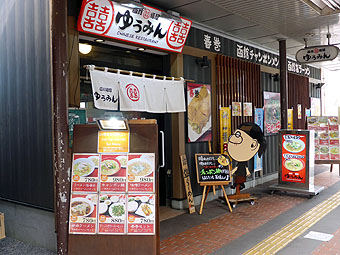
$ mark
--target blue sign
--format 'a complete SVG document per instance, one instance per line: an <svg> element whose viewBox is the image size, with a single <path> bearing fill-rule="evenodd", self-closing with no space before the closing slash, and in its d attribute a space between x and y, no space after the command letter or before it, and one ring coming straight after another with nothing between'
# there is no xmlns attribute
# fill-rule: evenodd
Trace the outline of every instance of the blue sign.
<svg viewBox="0 0 340 255"><path fill-rule="evenodd" d="M264 110L261 108L256 108L255 111L255 124L257 124L261 129L263 132L264 124ZM263 162L262 158L259 157L257 153L254 158L254 172L257 171L261 170L263 167Z"/></svg>

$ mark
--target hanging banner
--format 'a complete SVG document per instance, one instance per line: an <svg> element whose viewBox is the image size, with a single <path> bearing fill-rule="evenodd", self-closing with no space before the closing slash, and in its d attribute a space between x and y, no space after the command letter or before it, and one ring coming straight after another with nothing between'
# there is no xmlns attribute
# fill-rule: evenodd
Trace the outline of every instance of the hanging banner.
<svg viewBox="0 0 340 255"><path fill-rule="evenodd" d="M146 111L145 100L145 94L144 89L145 87L143 81L144 80L139 77L133 76L131 71L130 75L119 75L119 84L120 106L120 110L123 111Z"/></svg>
<svg viewBox="0 0 340 255"><path fill-rule="evenodd" d="M268 92L264 91L264 117L265 133L268 134L272 134L279 133L277 132L281 129L281 125L280 118L281 120L280 105L280 93Z"/></svg>
<svg viewBox="0 0 340 255"><path fill-rule="evenodd" d="M264 110L261 108L256 108L255 111L255 124L257 124L261 129L263 133L264 117ZM259 170L263 169L263 158L258 156L258 153L256 153L256 155L254 157L254 169L255 171L259 171Z"/></svg>
<svg viewBox="0 0 340 255"><path fill-rule="evenodd" d="M225 153L224 148L224 144L228 142L228 139L231 134L231 111L230 107L220 107L220 137L221 153Z"/></svg>
<svg viewBox="0 0 340 255"><path fill-rule="evenodd" d="M109 72L94 70L90 70L90 72L92 87L94 106L99 109L112 110L118 110L118 74Z"/></svg>
<svg viewBox="0 0 340 255"><path fill-rule="evenodd" d="M181 22L162 17L169 14L146 5L142 7L136 6L132 2L129 7L109 0L83 0L82 6L78 20L78 31L82 32L120 40L161 49L169 51L181 53L189 32L192 22L184 18L180 18Z"/></svg>
<svg viewBox="0 0 340 255"><path fill-rule="evenodd" d="M211 108L211 85L203 84L187 83L187 93L188 115L188 142L193 142L212 141L212 131Z"/></svg>
<svg viewBox="0 0 340 255"><path fill-rule="evenodd" d="M287 128L290 130L294 129L293 128L293 109L287 109L287 116L288 124Z"/></svg>
<svg viewBox="0 0 340 255"><path fill-rule="evenodd" d="M306 181L306 139L306 135L301 134L297 135L291 134L282 134L282 181L287 182L292 182L305 183Z"/></svg>

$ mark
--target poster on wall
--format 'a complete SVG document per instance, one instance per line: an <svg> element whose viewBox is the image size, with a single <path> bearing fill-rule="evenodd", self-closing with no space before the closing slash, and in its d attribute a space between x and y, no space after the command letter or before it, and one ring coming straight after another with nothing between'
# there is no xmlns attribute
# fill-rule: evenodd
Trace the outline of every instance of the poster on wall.
<svg viewBox="0 0 340 255"><path fill-rule="evenodd" d="M247 102L243 103L243 115L247 117L248 116L252 116L252 103L248 103Z"/></svg>
<svg viewBox="0 0 340 255"><path fill-rule="evenodd" d="M211 85L191 83L187 83L187 94L188 128L188 142L195 142L212 141L212 130L211 107Z"/></svg>
<svg viewBox="0 0 340 255"><path fill-rule="evenodd" d="M320 98L317 98L311 97L311 116L321 116L321 103Z"/></svg>
<svg viewBox="0 0 340 255"><path fill-rule="evenodd" d="M144 194L143 196L135 194L128 194L127 201L128 214L127 219L128 217L127 228L127 234L140 235L146 235L155 234L155 194Z"/></svg>
<svg viewBox="0 0 340 255"><path fill-rule="evenodd" d="M261 129L263 133L264 117L264 110L261 108L256 108L255 111L255 124L257 124ZM254 169L255 171L259 171L259 170L263 169L263 158L258 156L258 153L257 153L254 158Z"/></svg>
<svg viewBox="0 0 340 255"><path fill-rule="evenodd" d="M232 116L242 116L241 103L242 102L232 102Z"/></svg>
<svg viewBox="0 0 340 255"><path fill-rule="evenodd" d="M127 154L102 154L100 158L100 192L126 192L126 174L127 158Z"/></svg>
<svg viewBox="0 0 340 255"><path fill-rule="evenodd" d="M276 134L281 128L281 124L280 119L281 121L280 104L280 93L270 92L268 92L264 91L264 119L265 133L268 134Z"/></svg>
<svg viewBox="0 0 340 255"><path fill-rule="evenodd" d="M306 183L306 135L301 134L297 135L291 134L282 134L282 181L287 182L291 182Z"/></svg>
<svg viewBox="0 0 340 255"><path fill-rule="evenodd" d="M231 134L231 111L230 107L220 107L220 137L221 153L224 153L224 144L227 143L228 139Z"/></svg>
<svg viewBox="0 0 340 255"><path fill-rule="evenodd" d="M302 119L302 108L301 104L297 104L297 107L298 119Z"/></svg>
<svg viewBox="0 0 340 255"><path fill-rule="evenodd" d="M126 194L107 194L99 193L98 216L98 234L126 234Z"/></svg>
<svg viewBox="0 0 340 255"><path fill-rule="evenodd" d="M97 208L97 204L98 194L87 194L81 193L83 194L71 194L70 209L69 218L70 216L69 223L69 234L96 234Z"/></svg>
<svg viewBox="0 0 340 255"><path fill-rule="evenodd" d="M292 130L293 128L293 109L287 109L287 118L288 122L287 129Z"/></svg>
<svg viewBox="0 0 340 255"><path fill-rule="evenodd" d="M98 174L99 158L99 154L74 153L73 156L72 169L71 188L71 192L97 192L98 188Z"/></svg>

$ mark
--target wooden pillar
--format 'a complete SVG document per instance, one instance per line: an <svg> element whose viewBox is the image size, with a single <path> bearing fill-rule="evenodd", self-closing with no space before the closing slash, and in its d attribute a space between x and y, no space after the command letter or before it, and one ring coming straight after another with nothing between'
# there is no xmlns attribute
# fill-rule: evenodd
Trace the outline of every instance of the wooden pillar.
<svg viewBox="0 0 340 255"><path fill-rule="evenodd" d="M172 113L172 164L173 186L173 198L177 199L181 199L185 198L185 188L183 180L180 159L180 155L185 154L185 113ZM183 77L183 55L179 54L171 53L170 56L171 71L171 75L175 77Z"/></svg>
<svg viewBox="0 0 340 255"><path fill-rule="evenodd" d="M55 211L56 217L57 239L57 249L58 255L64 255L68 254L68 217L69 205L70 183L69 177L70 167L70 155L68 151L69 138L68 133L68 111L67 92L68 88L67 69L68 64L67 51L67 0L56 0L51 2L51 20L52 22L51 27L52 67L53 106L53 141L55 188L55 196L56 206Z"/></svg>
<svg viewBox="0 0 340 255"><path fill-rule="evenodd" d="M286 47L286 40L282 39L283 40L279 40L279 54L280 62L279 60L280 66L280 92L281 112L281 129L287 129L288 119L287 121L288 100L288 88L287 79L288 81L287 72L287 68Z"/></svg>

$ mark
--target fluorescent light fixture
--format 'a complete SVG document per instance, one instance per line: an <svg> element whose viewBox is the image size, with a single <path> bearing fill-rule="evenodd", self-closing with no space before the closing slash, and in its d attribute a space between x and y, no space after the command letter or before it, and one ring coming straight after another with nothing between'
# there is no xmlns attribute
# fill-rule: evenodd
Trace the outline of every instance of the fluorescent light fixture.
<svg viewBox="0 0 340 255"><path fill-rule="evenodd" d="M142 48L140 47L136 49L139 51L145 51L145 48Z"/></svg>
<svg viewBox="0 0 340 255"><path fill-rule="evenodd" d="M96 39L93 41L98 42L104 42L106 40L102 39Z"/></svg>
<svg viewBox="0 0 340 255"><path fill-rule="evenodd" d="M102 130L118 130L125 131L129 130L128 128L128 124L126 119L122 119L112 118L108 120L97 120L97 123L101 131Z"/></svg>
<svg viewBox="0 0 340 255"><path fill-rule="evenodd" d="M88 54L90 53L92 49L92 45L87 44L83 43L79 43L79 52L83 54Z"/></svg>
<svg viewBox="0 0 340 255"><path fill-rule="evenodd" d="M133 8L140 8L144 9L144 7L140 0L118 0L114 1L117 2L117 3L122 5L126 7Z"/></svg>

